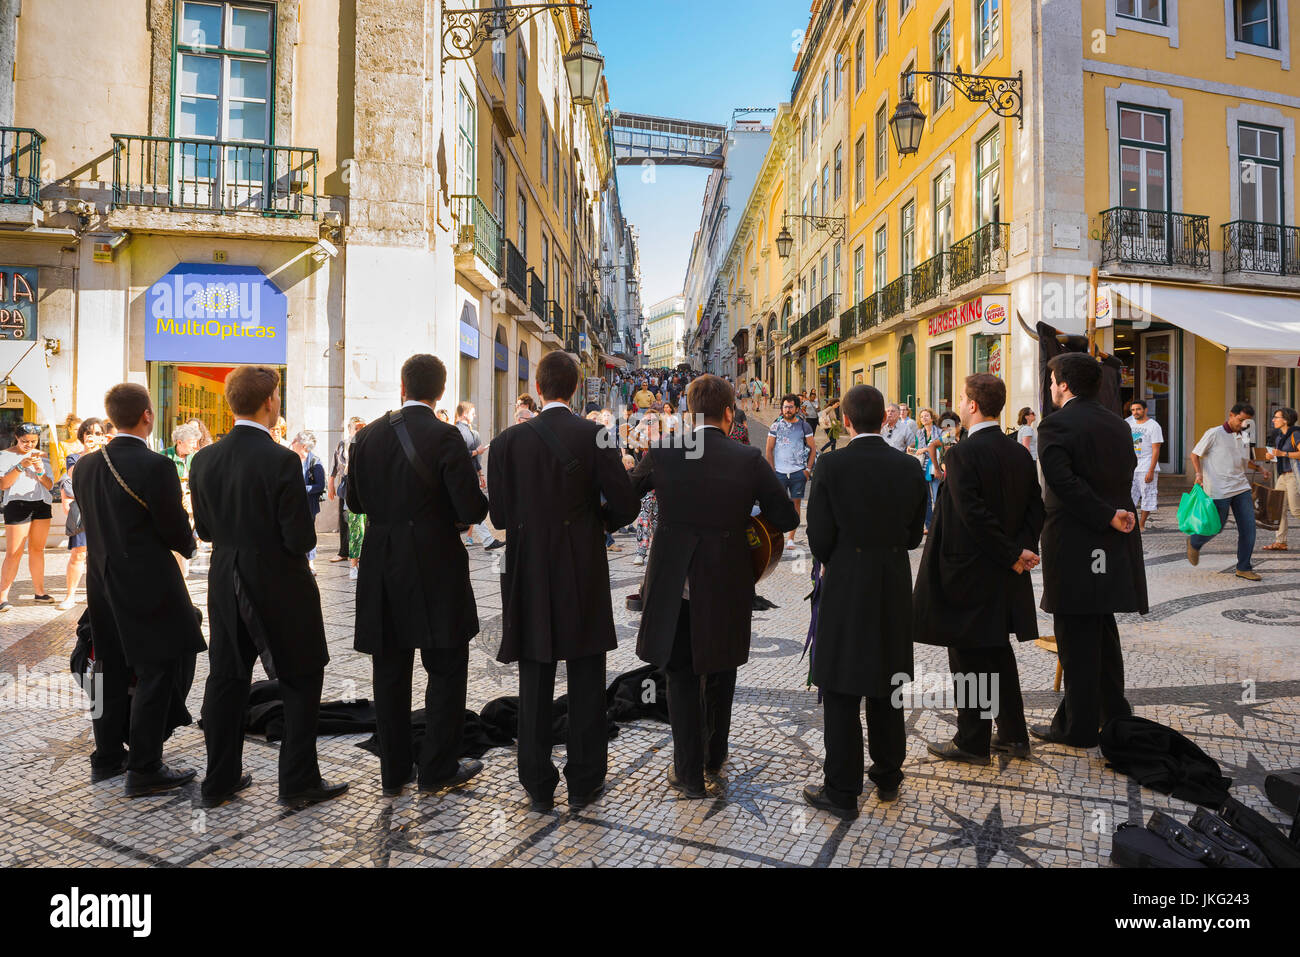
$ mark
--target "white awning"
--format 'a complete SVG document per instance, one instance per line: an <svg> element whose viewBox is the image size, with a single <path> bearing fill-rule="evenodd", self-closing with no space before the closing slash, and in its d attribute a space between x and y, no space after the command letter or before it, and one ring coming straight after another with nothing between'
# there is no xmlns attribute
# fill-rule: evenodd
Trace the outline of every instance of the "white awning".
<svg viewBox="0 0 1300 957"><path fill-rule="evenodd" d="M1230 292L1181 286L1111 283L1110 287L1138 313L1147 313L1151 318L1169 323L1217 344L1226 350L1229 365L1255 365L1292 368L1300 367L1300 297L1244 292Z"/></svg>

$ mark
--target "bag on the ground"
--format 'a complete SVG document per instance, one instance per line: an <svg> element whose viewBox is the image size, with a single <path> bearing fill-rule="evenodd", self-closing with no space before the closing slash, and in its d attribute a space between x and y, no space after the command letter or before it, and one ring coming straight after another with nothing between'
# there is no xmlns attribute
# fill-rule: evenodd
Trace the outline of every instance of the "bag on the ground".
<svg viewBox="0 0 1300 957"><path fill-rule="evenodd" d="M1201 852L1169 840L1140 825L1126 822L1119 825L1112 838L1111 861L1118 866L1128 868L1209 868L1208 864Z"/></svg>
<svg viewBox="0 0 1300 957"><path fill-rule="evenodd" d="M1201 485L1194 485L1191 490L1182 496L1177 516L1180 531L1187 535L1197 535L1212 536L1218 534L1222 529L1222 523L1217 508Z"/></svg>
<svg viewBox="0 0 1300 957"><path fill-rule="evenodd" d="M1219 765L1193 742L1176 730L1139 716L1114 717L1102 728L1099 741L1102 754L1116 771L1133 777L1141 784L1161 793L1209 807L1218 807L1227 796L1231 780L1222 775Z"/></svg>
<svg viewBox="0 0 1300 957"><path fill-rule="evenodd" d="M1257 526L1276 531L1279 527L1286 504L1284 491L1276 488L1276 483L1271 473L1265 473L1264 479L1251 482L1252 501Z"/></svg>
<svg viewBox="0 0 1300 957"><path fill-rule="evenodd" d="M1227 797L1219 811L1220 816L1238 833L1253 842L1265 855L1275 868L1300 868L1300 845L1288 839L1281 829L1258 812L1231 797Z"/></svg>

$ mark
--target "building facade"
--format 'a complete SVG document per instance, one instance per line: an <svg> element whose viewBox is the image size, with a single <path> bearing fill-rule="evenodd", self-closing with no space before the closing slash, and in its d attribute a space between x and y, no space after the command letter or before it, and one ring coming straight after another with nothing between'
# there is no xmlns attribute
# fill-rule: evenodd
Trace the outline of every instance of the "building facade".
<svg viewBox="0 0 1300 957"><path fill-rule="evenodd" d="M645 365L652 368L675 368L686 360L683 342L685 330L685 301L681 295L670 297L646 308L646 323L649 336Z"/></svg>

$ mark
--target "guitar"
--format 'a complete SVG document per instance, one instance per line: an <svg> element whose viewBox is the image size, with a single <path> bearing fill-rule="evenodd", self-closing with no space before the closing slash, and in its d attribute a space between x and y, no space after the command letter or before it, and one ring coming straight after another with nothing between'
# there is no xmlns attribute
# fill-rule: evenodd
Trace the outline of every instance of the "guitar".
<svg viewBox="0 0 1300 957"><path fill-rule="evenodd" d="M775 527L760 515L750 518L746 531L746 537L751 556L755 583L756 585L772 571L780 562L783 553L785 537Z"/></svg>

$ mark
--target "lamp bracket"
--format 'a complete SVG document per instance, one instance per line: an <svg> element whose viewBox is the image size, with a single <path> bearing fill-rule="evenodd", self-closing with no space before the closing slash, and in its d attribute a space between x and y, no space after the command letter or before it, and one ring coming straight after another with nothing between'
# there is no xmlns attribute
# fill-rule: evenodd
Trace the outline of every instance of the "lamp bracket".
<svg viewBox="0 0 1300 957"><path fill-rule="evenodd" d="M443 70L447 60L468 60L474 57L484 44L491 39L503 40L524 24L548 10L575 9L588 13L592 7L586 2L558 3L498 4L494 6L462 10L443 8Z"/></svg>
<svg viewBox="0 0 1300 957"><path fill-rule="evenodd" d="M1023 70L1013 77L988 76L979 74L966 74L959 68L954 72L909 70L902 74L902 79L917 76L929 78L932 83L943 82L962 94L971 102L985 102L996 115L1016 118L1023 129Z"/></svg>
<svg viewBox="0 0 1300 957"><path fill-rule="evenodd" d="M841 216L827 216L812 214L797 214L785 213L783 219L783 227L787 227L790 221L807 221L815 230L828 232L831 238L838 238L844 235L846 227L846 218Z"/></svg>

